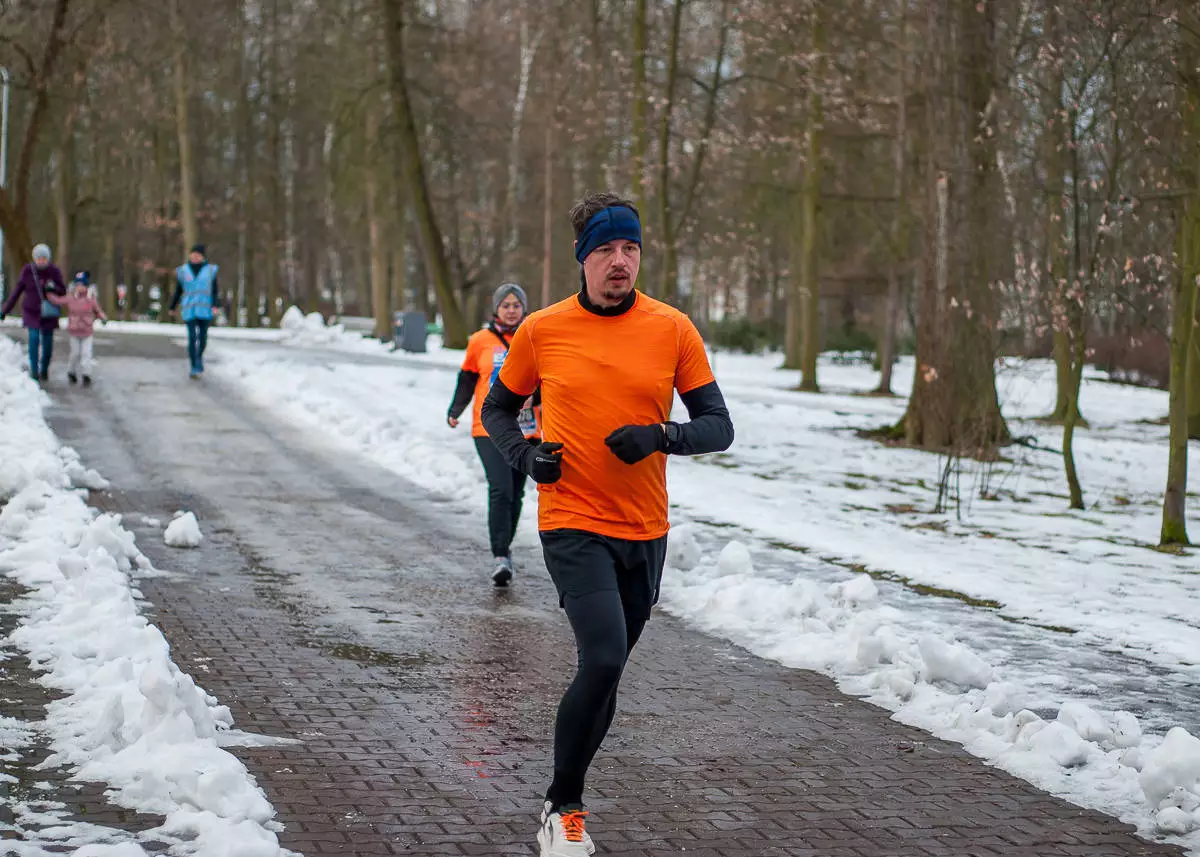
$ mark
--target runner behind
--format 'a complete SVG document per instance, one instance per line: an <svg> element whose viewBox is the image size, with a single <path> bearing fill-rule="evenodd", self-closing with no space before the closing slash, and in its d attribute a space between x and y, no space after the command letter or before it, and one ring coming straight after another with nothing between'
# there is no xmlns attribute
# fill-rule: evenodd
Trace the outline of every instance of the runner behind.
<svg viewBox="0 0 1200 857"><path fill-rule="evenodd" d="M472 413L472 434L478 455L483 466L488 487L488 531L494 565L492 580L497 587L508 586L516 571L511 556L511 544L516 532L521 512L526 479L525 473L510 466L489 438L480 418L483 403L489 389L498 376L508 351L512 336L524 319L527 309L527 295L519 285L508 283L497 288L493 296L493 317L487 326L473 334L469 340L454 396L447 415L447 422L451 428L457 427L460 417L469 403L474 402ZM520 428L524 437L536 443L538 436L537 414L540 408L535 407L531 396L519 413Z"/></svg>

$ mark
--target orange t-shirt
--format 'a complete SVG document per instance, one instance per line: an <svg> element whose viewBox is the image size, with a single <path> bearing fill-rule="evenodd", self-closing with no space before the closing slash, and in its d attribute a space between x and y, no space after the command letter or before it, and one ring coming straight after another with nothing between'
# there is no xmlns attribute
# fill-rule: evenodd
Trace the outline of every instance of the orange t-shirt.
<svg viewBox="0 0 1200 857"><path fill-rule="evenodd" d="M677 309L638 293L633 307L619 316L603 316L587 311L576 296L530 315L516 332L498 378L516 395L529 395L541 385L543 440L564 444L561 480L539 487L539 530L576 529L628 540L651 540L665 535L669 529L665 455L656 453L632 466L620 461L604 443L605 437L622 426L664 423L669 418L675 389L685 393L715 381L700 336L690 319Z"/></svg>
<svg viewBox="0 0 1200 857"><path fill-rule="evenodd" d="M482 406L488 392L498 376L508 352L508 344L490 329L485 328L478 331L469 338L461 370L477 373L478 377L473 395L472 416L472 437L488 437L481 419ZM527 407L522 411L519 421L526 437L538 437L538 420L540 408L533 408L527 402Z"/></svg>

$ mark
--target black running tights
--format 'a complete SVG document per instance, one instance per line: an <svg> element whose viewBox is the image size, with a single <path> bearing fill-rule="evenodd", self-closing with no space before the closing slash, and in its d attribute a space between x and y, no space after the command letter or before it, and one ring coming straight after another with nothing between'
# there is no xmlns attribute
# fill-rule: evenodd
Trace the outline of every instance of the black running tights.
<svg viewBox="0 0 1200 857"><path fill-rule="evenodd" d="M602 590L580 595L564 595L563 605L575 634L578 650L578 672L559 705L555 730L554 777L546 796L555 809L566 805L581 804L586 773L613 721L617 700L617 689L625 664L647 621L636 610L631 613L623 605L620 593L615 590Z"/></svg>

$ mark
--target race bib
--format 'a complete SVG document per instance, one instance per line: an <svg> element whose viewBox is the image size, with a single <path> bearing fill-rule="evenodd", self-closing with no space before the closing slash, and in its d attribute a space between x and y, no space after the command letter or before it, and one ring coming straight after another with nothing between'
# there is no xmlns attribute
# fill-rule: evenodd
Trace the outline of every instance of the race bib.
<svg viewBox="0 0 1200 857"><path fill-rule="evenodd" d="M531 397L526 402L524 406L518 413L518 424L521 431L526 437L536 436L538 430L536 416ZM498 378L505 359L507 355L507 349L496 348L493 352L492 361L492 370L489 385L494 385Z"/></svg>
<svg viewBox="0 0 1200 857"><path fill-rule="evenodd" d="M526 406L522 408L518 415L518 424L523 434L528 437L536 434L537 430L536 416L532 405L527 401Z"/></svg>

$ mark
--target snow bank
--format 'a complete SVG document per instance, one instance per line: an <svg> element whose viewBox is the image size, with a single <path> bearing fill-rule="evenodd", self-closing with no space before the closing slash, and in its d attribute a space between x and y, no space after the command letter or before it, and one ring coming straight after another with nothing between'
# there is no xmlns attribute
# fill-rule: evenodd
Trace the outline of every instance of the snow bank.
<svg viewBox="0 0 1200 857"><path fill-rule="evenodd" d="M905 615L880 601L875 581L863 573L823 585L776 568L757 568L746 545L732 540L715 555L702 555L692 525L673 528L661 601L667 611L788 667L812 669L836 676L842 689L894 711L897 719L963 744L969 751L1041 787L1135 823L1144 834L1192 835L1186 841L1196 848L1200 843L1200 741L1179 727L1163 738L1143 734L1138 718L1128 712L1102 713L1077 700L1065 702L1050 721L1028 708L1032 703L982 656L963 643L908 625Z"/></svg>
<svg viewBox="0 0 1200 857"><path fill-rule="evenodd" d="M168 546L180 548L193 548L198 547L203 538L196 515L192 512L177 511L173 519L164 532L164 540Z"/></svg>
<svg viewBox="0 0 1200 857"><path fill-rule="evenodd" d="M23 455L0 460L0 478L9 498L0 515L0 571L29 590L15 605L21 618L10 641L25 652L45 683L66 695L50 704L40 729L48 736L52 753L46 766L69 765L80 779L105 783L111 800L124 807L165 816L164 826L147 834L174 844L172 853L256 857L281 854L273 808L239 759L219 747L217 738L231 726L231 714L172 662L166 638L138 612L130 575L150 565L116 515L94 513L71 485L71 456L62 452L40 414L46 396L23 376L20 348L0 337L0 432ZM139 846L93 845L76 853L121 856L142 854Z"/></svg>
<svg viewBox="0 0 1200 857"><path fill-rule="evenodd" d="M295 346L313 346L334 344L346 339L361 340L362 337L356 334L347 334L342 324L327 326L324 318L318 311L305 315L297 306L290 306L279 322L282 333L282 342Z"/></svg>
<svg viewBox="0 0 1200 857"><path fill-rule="evenodd" d="M314 367L285 360L265 361L253 354L232 354L215 371L238 382L253 401L304 426L328 440L331 436L420 486L441 501L476 501L480 495L481 478L450 444L453 437L445 423L445 401L434 407L409 408L398 402L381 398L369 379L376 377L356 366ZM453 378L444 379L446 403L453 392Z"/></svg>

